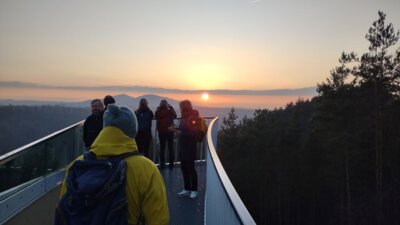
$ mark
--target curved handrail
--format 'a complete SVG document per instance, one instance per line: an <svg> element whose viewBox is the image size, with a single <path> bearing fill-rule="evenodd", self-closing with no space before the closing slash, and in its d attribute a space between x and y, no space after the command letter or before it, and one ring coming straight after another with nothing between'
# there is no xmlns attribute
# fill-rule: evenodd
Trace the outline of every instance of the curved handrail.
<svg viewBox="0 0 400 225"><path fill-rule="evenodd" d="M216 139L212 132L214 130L213 127L219 118L215 117L211 122L208 128L207 135L207 143L209 147L209 151L214 164L216 170L223 187L224 187L225 191L229 198L229 199L237 214L241 220L242 224L251 225L256 225L256 224L252 217L243 203L227 175L225 170L216 152L213 140L213 135Z"/></svg>
<svg viewBox="0 0 400 225"><path fill-rule="evenodd" d="M46 140L65 132L72 128L81 124L84 123L84 120L82 120L65 128L48 135L35 141L23 146L9 152L5 154L0 156L0 165L1 165L13 159L19 155L21 153L22 153L29 148ZM205 119L212 119L215 117L202 117ZM176 118L177 120L182 119L180 118Z"/></svg>
<svg viewBox="0 0 400 225"><path fill-rule="evenodd" d="M65 128L48 135L42 138L23 146L9 152L5 154L0 156L0 165L1 165L13 159L26 150L31 147L44 141L54 137L71 129L83 123L85 121L83 120L82 120Z"/></svg>

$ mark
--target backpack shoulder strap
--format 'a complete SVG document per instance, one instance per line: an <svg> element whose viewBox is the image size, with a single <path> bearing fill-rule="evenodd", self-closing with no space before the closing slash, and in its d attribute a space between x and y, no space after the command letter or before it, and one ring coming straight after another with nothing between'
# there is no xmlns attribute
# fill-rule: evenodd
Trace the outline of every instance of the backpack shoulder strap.
<svg viewBox="0 0 400 225"><path fill-rule="evenodd" d="M86 151L83 155L84 160L95 160L97 158L95 154L93 152L89 151L87 153Z"/></svg>
<svg viewBox="0 0 400 225"><path fill-rule="evenodd" d="M107 156L105 156L103 157L110 158L117 160L124 160L124 159L129 157L132 156L140 156L144 154L137 152L139 151L131 151L133 152L129 152L123 153L119 155Z"/></svg>
<svg viewBox="0 0 400 225"><path fill-rule="evenodd" d="M134 152L129 152L121 154L117 156L115 156L121 160L131 156L140 156L144 154L137 152L139 151L132 151Z"/></svg>

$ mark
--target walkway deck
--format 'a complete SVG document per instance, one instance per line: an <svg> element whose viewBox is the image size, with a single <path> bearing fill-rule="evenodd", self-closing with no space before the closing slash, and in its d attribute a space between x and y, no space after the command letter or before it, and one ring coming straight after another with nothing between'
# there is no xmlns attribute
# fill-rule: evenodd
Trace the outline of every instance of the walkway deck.
<svg viewBox="0 0 400 225"><path fill-rule="evenodd" d="M177 193L182 190L183 184L183 179L180 167L176 165L172 170L167 167L160 172L164 178L165 183L167 191L169 208L170 212L170 225L200 225L204 224L204 210L205 188L205 180L206 168L205 163L201 162L196 164L196 169L198 177L198 197L196 200L192 200L188 197L178 197Z"/></svg>

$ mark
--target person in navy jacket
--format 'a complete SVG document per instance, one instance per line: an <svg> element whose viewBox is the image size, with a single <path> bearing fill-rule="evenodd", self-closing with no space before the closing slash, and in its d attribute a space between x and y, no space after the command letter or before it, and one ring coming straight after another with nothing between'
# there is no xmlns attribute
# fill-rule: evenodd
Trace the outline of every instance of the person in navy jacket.
<svg viewBox="0 0 400 225"><path fill-rule="evenodd" d="M152 137L151 132L152 124L152 120L154 116L153 112L152 112L148 106L148 101L144 98L142 98L139 103L139 107L138 108L135 112L138 122L138 132L135 138L138 147L138 151L143 154L147 157L149 158L149 150Z"/></svg>

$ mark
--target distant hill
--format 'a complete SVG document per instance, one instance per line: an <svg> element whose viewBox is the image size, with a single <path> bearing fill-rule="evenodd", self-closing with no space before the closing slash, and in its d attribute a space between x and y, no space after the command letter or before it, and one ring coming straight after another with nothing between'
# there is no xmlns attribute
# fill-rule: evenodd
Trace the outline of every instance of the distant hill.
<svg viewBox="0 0 400 225"><path fill-rule="evenodd" d="M122 92L129 92L156 93L168 93L191 94L197 94L206 91L211 94L234 95L267 95L274 96L272 95L289 96L313 96L317 95L315 86L309 87L290 89L281 89L259 90L234 90L224 89L202 90L194 90L172 89L160 88L156 87L138 86L56 86L41 84L21 82L11 81L0 81L0 88L27 88L50 89L73 90L102 90Z"/></svg>
<svg viewBox="0 0 400 225"><path fill-rule="evenodd" d="M141 98L146 98L150 104L151 111L152 109L154 112L162 99L166 99L175 109L179 116L179 101L169 98L157 95L152 94L140 96L136 98L125 94L121 94L113 97L116 99L117 104L127 106L133 110L135 110L137 107ZM24 100L0 100L0 105L13 105L36 106L40 106L44 105L53 106L73 107L80 108L89 108L91 100L80 101L78 102L46 101ZM218 116L222 117L227 116L231 108L206 107L198 106L193 106L199 111L202 116ZM237 115L241 118L245 116L251 117L255 111L252 109L247 109L235 108Z"/></svg>
<svg viewBox="0 0 400 225"><path fill-rule="evenodd" d="M90 103L93 99L82 101L73 102L57 101L49 101L27 100L20 100L0 99L0 105L19 105L32 106L49 105L53 105L71 107L85 108L90 107ZM157 104L163 99L165 99L172 104L178 104L178 101L173 99L160 96L156 95L146 95L140 96L136 98L125 94L120 94L113 97L116 99L117 104L128 106L133 109L136 108L141 98L146 98L150 102L152 106Z"/></svg>
<svg viewBox="0 0 400 225"><path fill-rule="evenodd" d="M13 105L36 106L46 105L55 106L75 107L82 108L90 108L90 103L93 99L82 101L73 102L55 101L48 101L26 100L15 100L5 99L7 100L0 99L0 105ZM168 98L156 95L144 95L136 98L125 94L122 94L114 96L118 105L124 105L130 107L132 110L136 108L141 98L146 98L151 104L151 106L156 105L163 99L166 99L169 103L174 105L178 105L178 101Z"/></svg>

